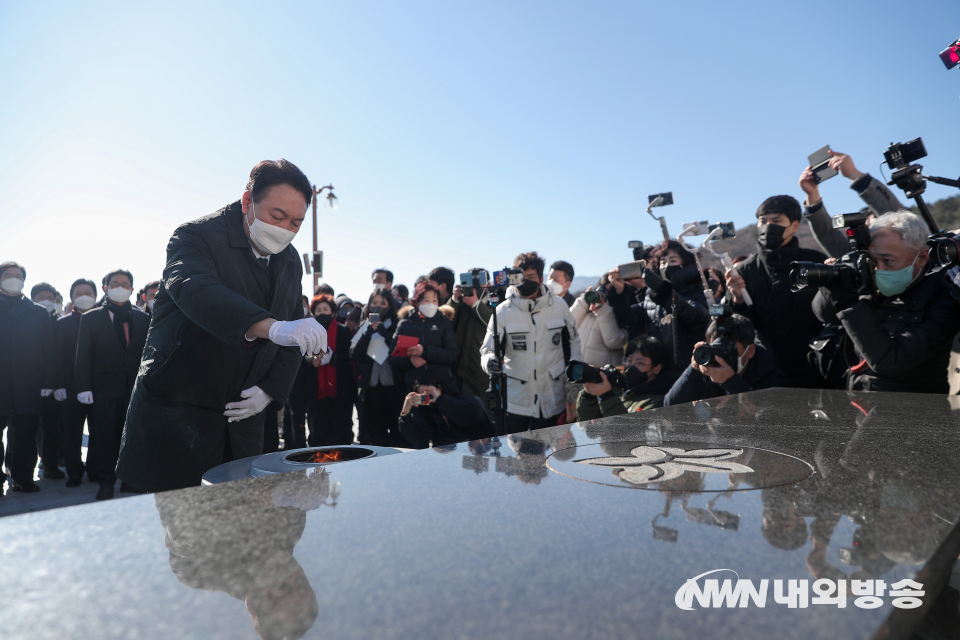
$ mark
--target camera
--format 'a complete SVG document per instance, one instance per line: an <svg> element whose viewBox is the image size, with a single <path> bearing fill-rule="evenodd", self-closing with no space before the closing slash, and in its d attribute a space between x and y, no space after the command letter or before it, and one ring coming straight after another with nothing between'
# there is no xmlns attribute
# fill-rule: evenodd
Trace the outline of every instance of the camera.
<svg viewBox="0 0 960 640"><path fill-rule="evenodd" d="M631 249L634 257L634 260L637 261L644 259L645 255L645 249L642 241L637 240L633 240L628 242L628 248Z"/></svg>
<svg viewBox="0 0 960 640"><path fill-rule="evenodd" d="M584 300L587 304L603 303L606 299L607 295L607 288L602 285L593 291L588 291L583 294Z"/></svg>
<svg viewBox="0 0 960 640"><path fill-rule="evenodd" d="M642 277L643 271L646 267L646 261L641 259L636 261L619 265L617 267L621 279L625 280Z"/></svg>
<svg viewBox="0 0 960 640"><path fill-rule="evenodd" d="M522 284L524 279L522 270L513 268L505 268L504 270L493 272L493 283L495 287L518 286Z"/></svg>
<svg viewBox="0 0 960 640"><path fill-rule="evenodd" d="M370 313L368 316L368 321L371 323L381 322L379 313Z"/></svg>
<svg viewBox="0 0 960 640"><path fill-rule="evenodd" d="M475 268L467 272L459 274L459 282L464 296L472 297L477 294L476 289L482 288L488 286L488 274L485 269Z"/></svg>
<svg viewBox="0 0 960 640"><path fill-rule="evenodd" d="M865 251L870 243L870 236L869 229L866 223L867 219L871 212L867 209L857 213L843 214L836 215L832 217L832 226L836 229L844 229L851 251Z"/></svg>
<svg viewBox="0 0 960 640"><path fill-rule="evenodd" d="M415 406L426 405L430 404L431 400L431 396L428 394L418 394L414 399L412 404Z"/></svg>
<svg viewBox="0 0 960 640"><path fill-rule="evenodd" d="M890 169L898 170L917 160L927 156L927 153L921 137L904 143L891 143L884 155L887 164Z"/></svg>
<svg viewBox="0 0 960 640"><path fill-rule="evenodd" d="M603 371L612 387L621 388L626 388L626 379L621 371L613 367L601 369L580 361L571 360L567 366L565 373L568 381L576 383L600 383L604 382L599 372Z"/></svg>
<svg viewBox="0 0 960 640"><path fill-rule="evenodd" d="M708 367L716 367L720 365L715 358L720 357L732 368L736 369L740 357L735 342L729 337L724 320L732 314L732 310L729 306L720 304L710 304L709 313L716 321L716 334L714 340L708 345L700 345L693 350L693 359L698 365Z"/></svg>
<svg viewBox="0 0 960 640"><path fill-rule="evenodd" d="M929 263L930 267L927 275L937 273L944 269L949 269L954 267L960 265L960 240L953 232L941 232L930 236L925 245L930 246Z"/></svg>
<svg viewBox="0 0 960 640"><path fill-rule="evenodd" d="M960 65L960 39L951 44L939 54L942 62L948 70L952 69Z"/></svg>
<svg viewBox="0 0 960 640"><path fill-rule="evenodd" d="M841 275L844 271L850 271L855 287L861 291L866 284L862 276L864 265L872 276L873 264L868 254L862 251L855 251L845 255L832 265L810 262L791 262L789 276L792 283L792 290L796 292L808 287L828 287L837 285L840 281Z"/></svg>

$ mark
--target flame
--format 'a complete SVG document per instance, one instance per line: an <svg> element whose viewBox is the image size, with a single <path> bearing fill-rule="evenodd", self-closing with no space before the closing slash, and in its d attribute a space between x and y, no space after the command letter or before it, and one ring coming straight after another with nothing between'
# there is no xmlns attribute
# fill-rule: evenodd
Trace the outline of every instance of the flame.
<svg viewBox="0 0 960 640"><path fill-rule="evenodd" d="M331 451L317 451L312 453L306 462L315 463L324 463L339 462L341 459L341 451L337 450Z"/></svg>

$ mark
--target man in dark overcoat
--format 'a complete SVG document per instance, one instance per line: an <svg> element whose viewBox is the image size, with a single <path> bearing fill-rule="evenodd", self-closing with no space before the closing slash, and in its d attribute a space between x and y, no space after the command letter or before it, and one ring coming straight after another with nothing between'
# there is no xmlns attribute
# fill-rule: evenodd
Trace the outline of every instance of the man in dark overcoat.
<svg viewBox="0 0 960 640"><path fill-rule="evenodd" d="M326 353L326 333L314 318L304 318L301 300L302 265L291 243L304 218L314 191L305 175L291 163L281 160L260 162L253 170L241 200L178 228L168 243L166 265L155 301L149 334L128 412L117 471L119 477L136 489L155 492L199 485L204 472L224 462L262 453L266 409L274 413L286 403L303 355Z"/></svg>

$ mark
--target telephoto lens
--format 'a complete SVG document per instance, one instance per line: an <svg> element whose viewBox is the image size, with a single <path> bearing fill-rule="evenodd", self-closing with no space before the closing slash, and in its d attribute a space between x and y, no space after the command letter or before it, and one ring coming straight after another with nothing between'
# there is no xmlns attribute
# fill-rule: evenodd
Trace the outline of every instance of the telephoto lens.
<svg viewBox="0 0 960 640"><path fill-rule="evenodd" d="M695 348L693 352L694 361L701 366L708 367L715 367L720 365L715 358L718 356L724 360L727 365L735 369L739 358L739 354L734 343L728 339L724 338L718 338L708 345L701 345Z"/></svg>
<svg viewBox="0 0 960 640"><path fill-rule="evenodd" d="M936 273L945 268L949 269L960 264L960 241L956 236L944 234L944 237L933 237L928 240L926 244L930 249L930 273Z"/></svg>
<svg viewBox="0 0 960 640"><path fill-rule="evenodd" d="M799 290L808 287L827 287L835 285L838 281L840 268L838 265L828 265L812 262L793 262L790 266L789 276L795 290Z"/></svg>
<svg viewBox="0 0 960 640"><path fill-rule="evenodd" d="M601 303L605 301L607 291L604 286L600 286L594 291L588 291L584 293L584 301L589 304Z"/></svg>
<svg viewBox="0 0 960 640"><path fill-rule="evenodd" d="M568 365L566 371L566 376L570 382L581 383L599 383L603 382L599 369L583 362L571 360Z"/></svg>

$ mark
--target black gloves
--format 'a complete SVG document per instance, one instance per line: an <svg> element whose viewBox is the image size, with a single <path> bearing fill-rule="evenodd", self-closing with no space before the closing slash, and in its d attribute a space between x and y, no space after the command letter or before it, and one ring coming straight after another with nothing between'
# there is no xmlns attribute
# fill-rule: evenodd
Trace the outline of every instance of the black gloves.
<svg viewBox="0 0 960 640"><path fill-rule="evenodd" d="M657 273L647 268L643 269L643 279L646 284L652 291L656 293L660 291L664 282L662 277Z"/></svg>

